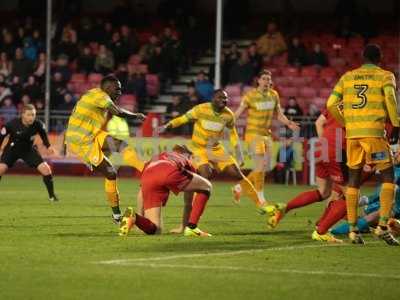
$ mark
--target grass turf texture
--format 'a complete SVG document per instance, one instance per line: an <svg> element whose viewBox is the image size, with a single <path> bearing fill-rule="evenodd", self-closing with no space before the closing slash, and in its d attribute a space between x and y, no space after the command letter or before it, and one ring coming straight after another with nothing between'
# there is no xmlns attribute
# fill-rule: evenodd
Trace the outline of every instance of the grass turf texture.
<svg viewBox="0 0 400 300"><path fill-rule="evenodd" d="M117 236L117 227L111 223L110 212L103 194L103 181L99 178L78 178L56 177L56 190L61 199L61 203L49 203L40 177L20 176L4 176L0 184L0 299L205 299L316 299L396 299L400 292L400 260L400 249L387 246L366 235L367 246L352 245L328 246L310 240L314 222L322 210L322 203L290 213L275 231L266 231L265 217L257 215L250 201L244 199L239 207L231 204L230 183L217 183L200 225L204 229L215 235L208 239L189 238L168 234L160 236L146 236L135 231L133 235L123 238ZM179 223L182 203L181 198L171 197L164 213L164 227L170 229ZM286 201L309 187L291 187L271 185L266 188L269 197L276 201ZM133 204L138 187L137 181L123 179L119 181L123 207Z"/></svg>

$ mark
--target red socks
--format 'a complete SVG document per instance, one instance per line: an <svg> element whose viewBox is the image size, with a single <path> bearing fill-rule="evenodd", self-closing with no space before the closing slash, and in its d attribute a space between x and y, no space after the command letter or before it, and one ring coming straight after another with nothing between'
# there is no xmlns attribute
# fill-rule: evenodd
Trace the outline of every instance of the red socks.
<svg viewBox="0 0 400 300"><path fill-rule="evenodd" d="M157 229L157 226L152 222L148 219L140 215L136 214L135 215L135 225L140 229L147 234L151 235L156 233Z"/></svg>
<svg viewBox="0 0 400 300"><path fill-rule="evenodd" d="M204 192L197 192L192 203L192 210L189 219L188 223L191 224L195 224L197 225L202 214L205 208L207 202L209 198L209 194Z"/></svg>
<svg viewBox="0 0 400 300"><path fill-rule="evenodd" d="M317 190L313 190L311 191L303 192L293 199L287 203L286 212L287 212L295 208L306 206L313 203L322 201L323 200L319 191Z"/></svg>
<svg viewBox="0 0 400 300"><path fill-rule="evenodd" d="M345 217L347 212L346 209L346 201L342 199L343 200L339 200L331 201L328 206L325 210L322 216L317 223L317 231L319 234L323 234L327 233L330 228L340 220Z"/></svg>

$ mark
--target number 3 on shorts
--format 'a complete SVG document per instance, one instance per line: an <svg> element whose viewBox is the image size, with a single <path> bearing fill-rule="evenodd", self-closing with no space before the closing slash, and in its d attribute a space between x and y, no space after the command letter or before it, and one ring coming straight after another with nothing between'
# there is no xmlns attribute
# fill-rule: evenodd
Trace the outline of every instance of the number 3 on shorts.
<svg viewBox="0 0 400 300"><path fill-rule="evenodd" d="M361 85L354 85L354 89L358 90L357 91L357 97L361 99L361 100L359 103L355 104L352 105L352 108L355 109L360 109L366 106L367 102L367 97L365 94L368 89L368 85L363 85L363 84Z"/></svg>

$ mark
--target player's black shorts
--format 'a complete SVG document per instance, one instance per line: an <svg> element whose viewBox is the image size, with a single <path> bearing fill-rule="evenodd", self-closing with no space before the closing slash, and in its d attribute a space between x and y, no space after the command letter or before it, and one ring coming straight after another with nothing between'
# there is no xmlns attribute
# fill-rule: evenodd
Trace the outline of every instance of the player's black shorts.
<svg viewBox="0 0 400 300"><path fill-rule="evenodd" d="M43 162L43 158L41 156L38 152L36 148L33 147L29 149L18 149L11 147L6 147L0 159L0 162L6 164L10 169L18 159L22 159L28 166L32 168L36 168Z"/></svg>

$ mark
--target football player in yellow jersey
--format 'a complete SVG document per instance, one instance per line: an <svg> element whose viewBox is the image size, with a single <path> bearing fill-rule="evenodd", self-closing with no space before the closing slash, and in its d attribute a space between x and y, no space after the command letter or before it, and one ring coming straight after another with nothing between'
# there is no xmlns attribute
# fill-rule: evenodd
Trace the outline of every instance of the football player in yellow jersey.
<svg viewBox="0 0 400 300"><path fill-rule="evenodd" d="M248 111L246 131L245 134L245 141L248 147L249 153L253 156L255 167L251 173L247 176L253 184L258 194L260 199L264 200L264 179L272 141L270 134L270 130L273 117L276 115L277 119L292 130L295 131L301 130L298 124L288 119L283 113L281 109L278 92L272 88L272 83L271 72L264 69L258 74L257 87L249 91L245 94L239 107L235 113L236 119L246 110ZM237 184L234 188L234 193L238 201L240 196L241 186Z"/></svg>
<svg viewBox="0 0 400 300"><path fill-rule="evenodd" d="M122 155L125 162L132 166L140 171L143 169L144 163L138 159L136 152L124 141L112 137L108 132L104 130L107 120L107 113L128 119L133 118L142 120L146 117L140 113L133 113L117 106L113 103L121 96L121 84L117 77L113 75L108 75L101 80L100 88L95 88L88 91L79 99L69 119L68 125L65 136L65 141L68 151L75 155L89 166L91 169L99 172L105 176L105 191L112 210L112 218L115 223L119 223L122 217L119 205L119 194L116 181L117 177L117 173L114 167L104 153L117 148Z"/></svg>
<svg viewBox="0 0 400 300"><path fill-rule="evenodd" d="M255 204L259 208L261 213L264 213L263 207L264 203L258 196L253 184L249 181L241 171L239 167L243 162L243 158L240 146L239 139L235 126L235 118L233 112L227 107L228 95L224 90L220 89L215 91L214 96L211 102L198 105L193 108L185 114L172 120L165 125L161 127L161 130L178 127L189 122L194 122L194 126L191 143L189 144L189 148L193 153L195 165L200 175L208 179L211 177L213 169L227 174L240 181L244 192ZM237 160L228 153L220 141L223 139L225 127L230 130L230 143L234 147ZM178 232L182 230L186 224L191 208L191 203L193 195L185 194L185 207L182 227L177 230Z"/></svg>
<svg viewBox="0 0 400 300"><path fill-rule="evenodd" d="M392 207L395 188L393 162L387 137L385 135L385 123L388 118L395 129L391 140L397 144L399 122L395 92L395 79L393 73L378 67L381 57L380 47L371 44L366 46L363 52L364 63L361 67L347 72L340 78L327 102L327 107L334 117L345 126L347 143L347 164L349 168L349 180L345 195L346 199L348 221L350 228L349 239L355 244L365 244L356 226L357 216L357 209L362 169L365 164L375 166L381 173L383 182L380 194L380 217L378 225L374 233L388 244L398 246L399 242L394 238L388 229L387 224ZM338 107L343 104L343 111Z"/></svg>

